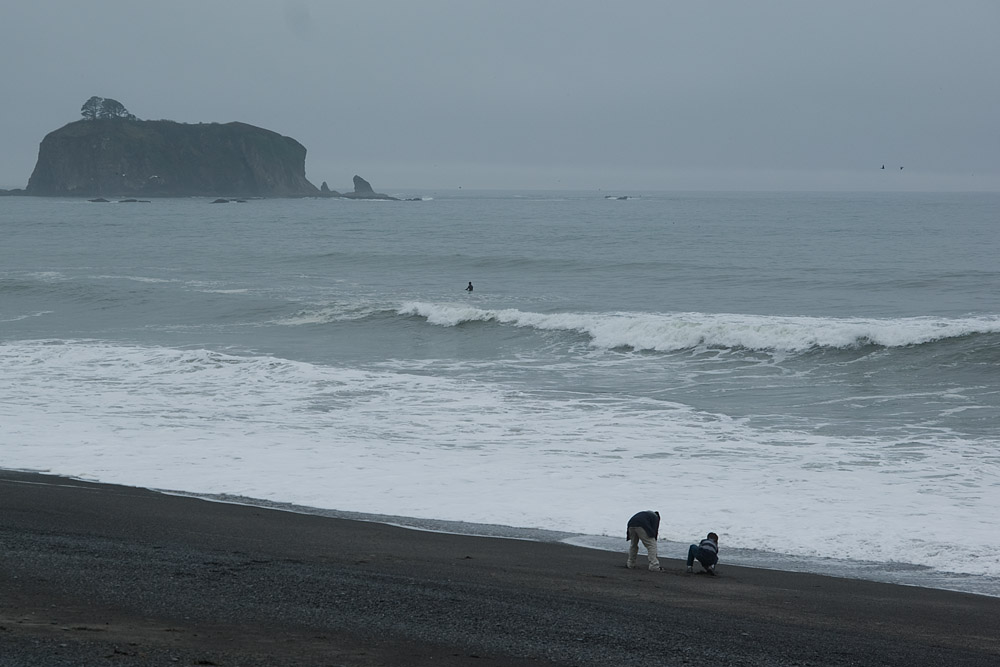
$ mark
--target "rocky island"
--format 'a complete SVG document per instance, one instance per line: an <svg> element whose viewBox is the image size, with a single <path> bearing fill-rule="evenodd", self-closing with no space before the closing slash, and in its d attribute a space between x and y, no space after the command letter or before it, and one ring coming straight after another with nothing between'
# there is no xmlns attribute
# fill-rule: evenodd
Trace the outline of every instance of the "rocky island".
<svg viewBox="0 0 1000 667"><path fill-rule="evenodd" d="M353 183L354 191L335 194L337 196L355 199L378 199L398 201L398 199L385 194L375 192L369 182L357 175L353 176Z"/></svg>
<svg viewBox="0 0 1000 667"><path fill-rule="evenodd" d="M187 124L166 120L141 120L132 115L116 100L93 97L82 108L83 120L72 122L46 135L41 143L37 162L23 194L41 196L124 197L168 197L191 196L230 197L342 197L368 199L395 199L374 191L366 180L354 176L354 192L342 194L325 186L320 190L305 178L306 148L296 140L269 130L240 122Z"/></svg>
<svg viewBox="0 0 1000 667"><path fill-rule="evenodd" d="M261 128L238 122L222 124L184 124L171 121L150 121L119 119L78 120L48 134L42 141L37 162L26 189L27 194L47 196L301 196L318 195L320 191L305 178L305 148L295 140Z"/></svg>

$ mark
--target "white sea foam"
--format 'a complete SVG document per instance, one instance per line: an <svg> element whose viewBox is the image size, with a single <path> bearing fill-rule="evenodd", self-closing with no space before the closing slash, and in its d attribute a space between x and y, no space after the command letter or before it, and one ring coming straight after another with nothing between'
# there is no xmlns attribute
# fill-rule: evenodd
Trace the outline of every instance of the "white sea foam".
<svg viewBox="0 0 1000 667"><path fill-rule="evenodd" d="M563 530L587 534L618 536L624 519L639 506L660 508L666 538L686 542L714 528L726 545L802 555L906 562L951 571L1000 575L1000 536L993 525L1000 500L997 454L991 444L931 432L920 438L835 438L789 429L764 431L732 418L659 401L521 392L509 386L373 369L327 367L269 357L236 357L209 351L130 346L92 341L42 342L0 344L0 465L163 489L230 494L341 510Z"/></svg>
<svg viewBox="0 0 1000 667"><path fill-rule="evenodd" d="M0 322L14 322L37 317L41 317L50 314L54 311L39 311L36 312L25 314L0 319Z"/></svg>
<svg viewBox="0 0 1000 667"><path fill-rule="evenodd" d="M376 313L380 310L368 304L359 303L359 304L347 304L331 305L324 307L304 309L292 315L273 320L269 323L281 326L296 326L311 325L362 319Z"/></svg>
<svg viewBox="0 0 1000 667"><path fill-rule="evenodd" d="M37 272L33 272L26 274L30 277L47 282L59 282L67 279L63 273L56 271L39 271Z"/></svg>
<svg viewBox="0 0 1000 667"><path fill-rule="evenodd" d="M120 275L100 275L95 277L96 279L107 280L125 280L134 282L158 284L163 283L171 283L176 282L175 280L142 276Z"/></svg>
<svg viewBox="0 0 1000 667"><path fill-rule="evenodd" d="M463 323L478 321L543 330L560 330L577 332L589 336L594 347L609 349L622 347L663 352L704 347L745 348L749 350L799 352L820 348L844 349L869 344L890 347L902 347L973 334L1000 332L1000 316L987 316L950 319L927 317L898 318L894 319L794 317L699 313L535 313L512 309L490 310L461 305L407 302L398 309L399 314L424 317L429 323L442 326L457 326Z"/></svg>

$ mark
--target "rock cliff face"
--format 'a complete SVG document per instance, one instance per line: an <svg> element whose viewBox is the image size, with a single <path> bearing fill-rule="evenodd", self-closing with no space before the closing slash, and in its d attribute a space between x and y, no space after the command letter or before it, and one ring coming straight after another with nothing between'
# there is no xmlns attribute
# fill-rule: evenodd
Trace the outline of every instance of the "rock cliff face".
<svg viewBox="0 0 1000 667"><path fill-rule="evenodd" d="M26 194L48 196L310 196L319 194L319 190L305 178L305 148L295 140L264 129L237 122L222 124L184 124L171 121L109 120L78 120L50 133L42 141L37 162L26 189Z"/></svg>

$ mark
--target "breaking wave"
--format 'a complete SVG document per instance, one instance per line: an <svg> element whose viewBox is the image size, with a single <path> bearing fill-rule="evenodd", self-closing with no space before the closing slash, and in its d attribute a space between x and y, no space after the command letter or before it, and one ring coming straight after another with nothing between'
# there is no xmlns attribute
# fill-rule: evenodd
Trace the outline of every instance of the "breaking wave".
<svg viewBox="0 0 1000 667"><path fill-rule="evenodd" d="M471 322L488 322L543 331L564 331L580 333L589 337L593 346L606 349L629 348L634 350L666 352L699 348L722 348L777 352L803 352L818 349L848 349L871 345L892 348L910 346L972 335L1000 333L1000 316L991 315L960 318L914 317L889 319L857 318L794 317L736 314L619 312L615 313L537 313L510 309L490 310L454 305L408 302L397 310L398 315L422 317L430 324L451 327Z"/></svg>

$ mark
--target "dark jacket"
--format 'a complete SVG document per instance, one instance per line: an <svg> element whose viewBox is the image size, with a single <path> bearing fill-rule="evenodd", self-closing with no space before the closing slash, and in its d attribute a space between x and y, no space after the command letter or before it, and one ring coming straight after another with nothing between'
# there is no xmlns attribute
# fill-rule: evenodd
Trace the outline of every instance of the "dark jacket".
<svg viewBox="0 0 1000 667"><path fill-rule="evenodd" d="M705 538L699 543L697 557L700 563L706 567L716 564L718 561L718 554L719 548L717 543L711 539Z"/></svg>
<svg viewBox="0 0 1000 667"><path fill-rule="evenodd" d="M658 535L658 530L660 519L658 512L652 511L642 511L632 516L628 522L627 527L642 527L650 538L656 539ZM627 534L625 539L630 539Z"/></svg>

